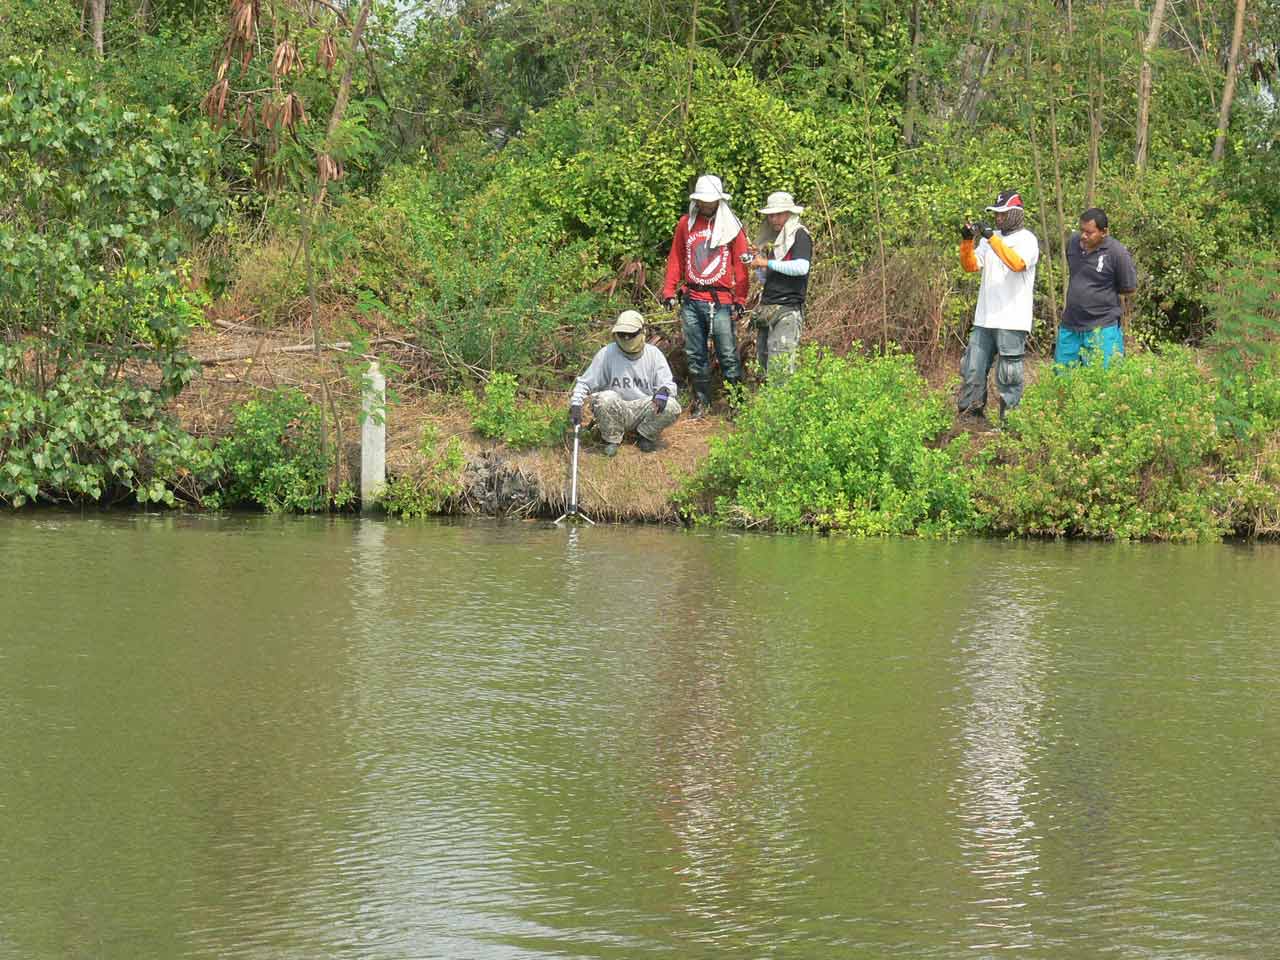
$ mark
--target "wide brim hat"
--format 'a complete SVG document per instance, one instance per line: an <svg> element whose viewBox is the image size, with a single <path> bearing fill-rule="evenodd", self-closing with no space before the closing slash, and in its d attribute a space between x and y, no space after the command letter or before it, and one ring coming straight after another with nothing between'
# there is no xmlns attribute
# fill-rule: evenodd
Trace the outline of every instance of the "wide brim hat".
<svg viewBox="0 0 1280 960"><path fill-rule="evenodd" d="M730 195L724 192L720 178L714 175L701 175L696 182L694 190L689 196L690 201L718 202L731 200Z"/></svg>
<svg viewBox="0 0 1280 960"><path fill-rule="evenodd" d="M624 310L617 318L611 330L612 333L621 333L631 335L644 331L644 317L636 310Z"/></svg>
<svg viewBox="0 0 1280 960"><path fill-rule="evenodd" d="M769 194L764 207L760 208L758 212L762 214L772 214L786 212L798 215L803 213L805 208L796 204L791 194L787 192L780 191Z"/></svg>
<svg viewBox="0 0 1280 960"><path fill-rule="evenodd" d="M1023 203L1019 193L1017 191L1009 190L1000 193L996 199L994 204L985 208L989 212L1005 212L1015 209L1023 210Z"/></svg>

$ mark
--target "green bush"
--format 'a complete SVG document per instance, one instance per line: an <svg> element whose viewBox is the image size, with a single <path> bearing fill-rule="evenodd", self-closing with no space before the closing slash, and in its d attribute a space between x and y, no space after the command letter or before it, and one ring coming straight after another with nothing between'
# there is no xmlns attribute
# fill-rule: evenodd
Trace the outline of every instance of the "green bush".
<svg viewBox="0 0 1280 960"><path fill-rule="evenodd" d="M1008 429L994 438L981 453L972 484L984 525L993 532L1111 539L1214 540L1224 532L1224 491L1215 478L1215 389L1187 351L1173 347L1163 357L1147 354L1117 360L1108 369L1096 363L1041 376L1009 415Z"/></svg>
<svg viewBox="0 0 1280 960"><path fill-rule="evenodd" d="M67 368L42 390L24 367L23 350L0 343L0 502L19 508L29 502L117 502L131 497L140 504L157 503L173 506L180 499L195 503L216 482L220 464L208 445L189 436L165 413L160 392L111 375L105 362L91 362Z"/></svg>
<svg viewBox="0 0 1280 960"><path fill-rule="evenodd" d="M483 437L501 441L513 447L534 447L558 442L565 434L566 424L563 405L522 401L517 396L518 388L516 378L508 374L498 373L485 384L483 399L468 394L466 402L473 421L473 429Z"/></svg>
<svg viewBox="0 0 1280 960"><path fill-rule="evenodd" d="M424 429L418 450L423 458L422 468L413 475L397 477L389 483L383 498L383 506L389 514L408 519L425 517L439 513L448 502L461 494L465 461L461 440L453 436L441 449L438 431L428 424Z"/></svg>
<svg viewBox="0 0 1280 960"><path fill-rule="evenodd" d="M969 494L958 458L965 439L934 447L951 422L950 407L941 394L930 390L907 355L896 353L871 357L822 355L810 349L802 355L796 373L780 385L768 384L740 412L733 434L712 439L709 455L681 493L682 510L696 519L781 530L813 529L845 531L861 535L943 533L968 529L972 521Z"/></svg>
<svg viewBox="0 0 1280 960"><path fill-rule="evenodd" d="M1211 332L1207 305L1223 271L1231 265L1237 252L1249 246L1254 225L1251 212L1228 192L1219 167L1204 159L1183 157L1174 162L1149 168L1141 178L1117 178L1103 184L1102 205L1108 210L1112 234L1132 252L1139 276L1133 332L1146 343L1200 341Z"/></svg>
<svg viewBox="0 0 1280 960"><path fill-rule="evenodd" d="M264 393L240 406L236 412L231 433L217 448L227 471L225 502L229 505L253 502L273 512L311 512L349 505L354 496L345 488L332 497L329 492L328 474L332 466L332 456L323 446L323 424L319 408L297 388Z"/></svg>

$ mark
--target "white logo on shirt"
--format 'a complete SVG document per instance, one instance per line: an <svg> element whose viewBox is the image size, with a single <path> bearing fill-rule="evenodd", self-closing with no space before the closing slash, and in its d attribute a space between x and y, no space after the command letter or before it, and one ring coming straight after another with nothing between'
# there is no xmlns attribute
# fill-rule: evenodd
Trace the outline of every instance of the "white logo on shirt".
<svg viewBox="0 0 1280 960"><path fill-rule="evenodd" d="M1100 254L1098 259L1096 268L1096 272L1102 272L1104 268L1105 260L1105 253Z"/></svg>

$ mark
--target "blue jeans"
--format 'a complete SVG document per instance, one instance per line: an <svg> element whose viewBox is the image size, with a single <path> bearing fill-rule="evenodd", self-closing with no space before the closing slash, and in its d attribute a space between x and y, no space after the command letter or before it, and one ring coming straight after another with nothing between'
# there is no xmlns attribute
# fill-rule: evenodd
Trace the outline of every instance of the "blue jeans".
<svg viewBox="0 0 1280 960"><path fill-rule="evenodd" d="M1099 351L1104 368L1109 366L1113 356L1124 356L1123 333L1117 323L1087 331L1074 331L1059 326L1055 350L1055 363L1062 365L1081 364L1090 362L1094 353Z"/></svg>
<svg viewBox="0 0 1280 960"><path fill-rule="evenodd" d="M971 331L967 347L961 362L962 385L957 400L958 410L962 413L980 414L984 410L987 396L987 380L991 366L995 365L995 384L1005 409L1013 409L1020 401L1024 387L1023 359L1028 332L974 326Z"/></svg>
<svg viewBox="0 0 1280 960"><path fill-rule="evenodd" d="M707 344L709 334L713 341L722 376L726 382L739 382L742 377L731 307L728 303L716 307L712 302L686 299L681 308L681 315L687 364L690 376L695 382L706 381L711 370Z"/></svg>

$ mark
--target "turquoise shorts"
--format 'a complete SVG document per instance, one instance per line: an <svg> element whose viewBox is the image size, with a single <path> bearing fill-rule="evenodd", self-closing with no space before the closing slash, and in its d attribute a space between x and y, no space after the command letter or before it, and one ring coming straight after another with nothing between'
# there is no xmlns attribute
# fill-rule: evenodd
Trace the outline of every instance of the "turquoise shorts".
<svg viewBox="0 0 1280 960"><path fill-rule="evenodd" d="M1100 352L1104 367L1108 366L1113 356L1124 356L1123 335L1118 323L1086 331L1073 331L1060 326L1058 330L1055 351L1055 363L1062 365L1081 364L1090 362L1096 352Z"/></svg>

